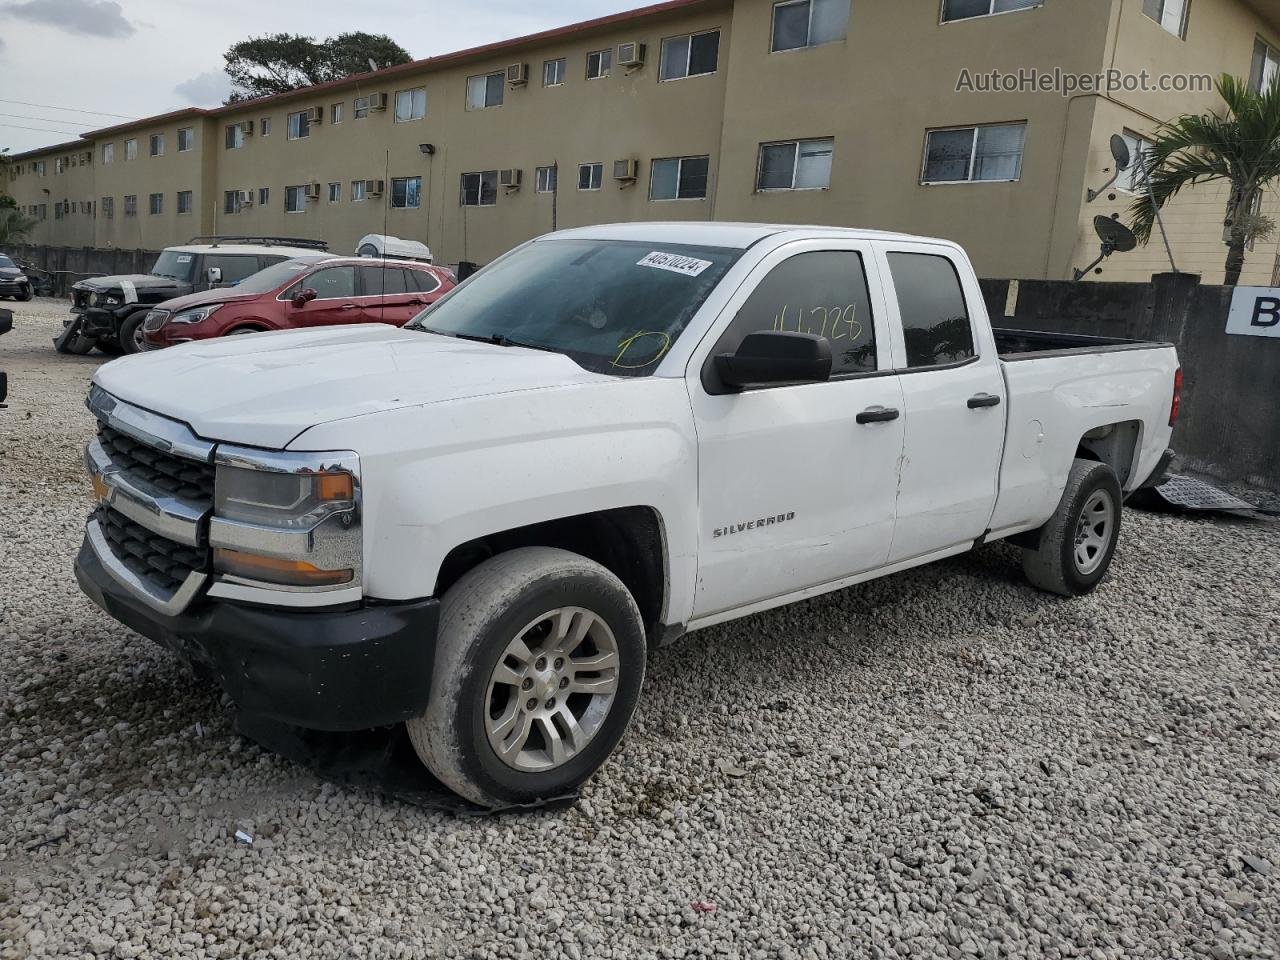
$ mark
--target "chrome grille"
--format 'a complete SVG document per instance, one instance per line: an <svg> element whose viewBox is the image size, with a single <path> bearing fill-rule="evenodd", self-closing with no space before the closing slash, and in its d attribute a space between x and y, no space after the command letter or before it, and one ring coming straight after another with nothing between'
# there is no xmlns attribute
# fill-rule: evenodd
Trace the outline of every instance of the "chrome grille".
<svg viewBox="0 0 1280 960"><path fill-rule="evenodd" d="M152 532L110 507L100 507L96 514L103 534L115 556L137 576L147 579L166 592L176 592L193 572L207 572L208 549L186 547Z"/></svg>
<svg viewBox="0 0 1280 960"><path fill-rule="evenodd" d="M143 324L143 328L145 332L154 332L159 330L171 316L171 311L167 310L157 309L149 312L146 317Z"/></svg>
<svg viewBox="0 0 1280 960"><path fill-rule="evenodd" d="M164 452L141 442L107 424L99 422L98 437L104 451L114 466L127 475L144 481L176 497L206 506L212 506L214 492L214 468L212 464L199 462Z"/></svg>

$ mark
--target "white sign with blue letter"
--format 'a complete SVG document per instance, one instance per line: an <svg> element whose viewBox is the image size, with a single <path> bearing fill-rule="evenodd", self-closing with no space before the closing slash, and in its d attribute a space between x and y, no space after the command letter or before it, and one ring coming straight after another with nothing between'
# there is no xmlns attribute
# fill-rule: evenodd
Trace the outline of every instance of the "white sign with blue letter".
<svg viewBox="0 0 1280 960"><path fill-rule="evenodd" d="M1227 334L1280 338L1280 288L1238 287L1234 292L1226 330Z"/></svg>

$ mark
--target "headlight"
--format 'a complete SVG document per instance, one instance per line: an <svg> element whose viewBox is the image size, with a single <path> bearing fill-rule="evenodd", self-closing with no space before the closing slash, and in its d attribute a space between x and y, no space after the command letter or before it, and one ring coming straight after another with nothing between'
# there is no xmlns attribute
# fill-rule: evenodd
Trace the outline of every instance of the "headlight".
<svg viewBox="0 0 1280 960"><path fill-rule="evenodd" d="M24 283L28 282L28 278L25 274L20 274L14 279L19 283Z"/></svg>
<svg viewBox="0 0 1280 960"><path fill-rule="evenodd" d="M359 462L355 453L271 453L221 445L215 455L214 515L210 524L210 542L214 549L214 570L240 580L303 589L324 589L359 583L362 563Z"/></svg>
<svg viewBox="0 0 1280 960"><path fill-rule="evenodd" d="M121 297L106 293L98 293L95 297L95 305L102 307L118 306L123 302Z"/></svg>
<svg viewBox="0 0 1280 960"><path fill-rule="evenodd" d="M175 324L192 324L201 322L206 319L213 313L219 309L224 304L214 304L175 313L168 322Z"/></svg>

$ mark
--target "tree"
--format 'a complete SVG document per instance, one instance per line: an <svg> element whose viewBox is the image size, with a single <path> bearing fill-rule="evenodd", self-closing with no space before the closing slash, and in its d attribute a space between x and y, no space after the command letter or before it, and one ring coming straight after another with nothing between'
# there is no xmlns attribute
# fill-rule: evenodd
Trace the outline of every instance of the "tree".
<svg viewBox="0 0 1280 960"><path fill-rule="evenodd" d="M1227 108L1226 114L1185 115L1161 126L1153 146L1146 151L1142 161L1150 179L1151 195L1138 198L1129 210L1134 231L1143 243L1150 239L1158 211L1183 190L1203 183L1218 182L1231 186L1225 222L1229 237L1224 283L1232 287L1238 284L1245 264L1247 248L1252 241L1266 238L1276 229L1273 221L1257 212L1264 189L1280 177L1280 81L1261 93L1252 91L1246 81L1224 74L1217 82L1217 89Z"/></svg>
<svg viewBox="0 0 1280 960"><path fill-rule="evenodd" d="M17 244L25 240L36 224L36 219L22 215L16 207L0 206L0 249Z"/></svg>
<svg viewBox="0 0 1280 960"><path fill-rule="evenodd" d="M225 53L226 71L235 88L228 99L228 103L282 93L368 71L370 59L380 68L408 62L412 59L406 51L387 36L355 32L320 41L307 37L282 33L249 39L235 44Z"/></svg>

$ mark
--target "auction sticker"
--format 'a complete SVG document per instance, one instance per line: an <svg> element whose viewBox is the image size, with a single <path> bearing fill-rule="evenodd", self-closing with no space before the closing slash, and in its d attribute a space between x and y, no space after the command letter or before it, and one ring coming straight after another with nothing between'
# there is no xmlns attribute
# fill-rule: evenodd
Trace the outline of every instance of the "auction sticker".
<svg viewBox="0 0 1280 960"><path fill-rule="evenodd" d="M126 279L121 281L121 287L124 294L125 302L129 304L138 302L138 296L135 284L131 281Z"/></svg>
<svg viewBox="0 0 1280 960"><path fill-rule="evenodd" d="M655 251L648 254L637 263L637 265L670 271L688 276L695 277L699 275L712 265L712 262L686 256Z"/></svg>

